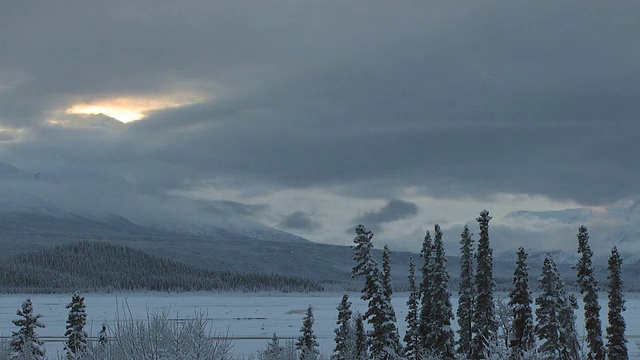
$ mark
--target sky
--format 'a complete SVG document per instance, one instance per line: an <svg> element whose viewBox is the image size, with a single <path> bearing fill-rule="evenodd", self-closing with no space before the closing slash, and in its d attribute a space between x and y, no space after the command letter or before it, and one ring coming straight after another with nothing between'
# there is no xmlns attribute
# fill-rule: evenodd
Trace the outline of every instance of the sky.
<svg viewBox="0 0 640 360"><path fill-rule="evenodd" d="M496 249L574 247L577 225L585 221L604 250L614 243L640 248L635 227L640 228L639 192L640 76L640 3L634 0L607 2L591 0L546 1L368 1L84 0L31 1L0 1L0 161L5 203L40 200L75 211L112 211L140 222L194 221L204 223L243 218L324 243L350 245L358 222L376 231L376 247L388 242L393 249L418 251L425 231L439 222L452 252L466 223L477 233L476 215L483 209L491 210ZM35 176L29 181L10 176L15 168Z"/></svg>

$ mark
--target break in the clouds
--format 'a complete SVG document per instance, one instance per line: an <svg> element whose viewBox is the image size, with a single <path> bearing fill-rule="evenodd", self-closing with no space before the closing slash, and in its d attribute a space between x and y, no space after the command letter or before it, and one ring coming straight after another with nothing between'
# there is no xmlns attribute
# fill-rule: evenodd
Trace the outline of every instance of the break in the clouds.
<svg viewBox="0 0 640 360"><path fill-rule="evenodd" d="M331 1L318 3L275 1L96 1L62 0L53 2L2 2L0 15L0 160L52 180L41 191L70 202L74 191L120 202L82 198L86 207L107 205L121 209L137 208L143 204L172 203L177 193L201 194L218 189L219 201L284 208L287 192L311 190L358 205L344 207L300 201L287 203L287 210L271 216L260 209L223 207L223 212L236 212L325 241L336 241L351 224L334 224L329 219L353 219L365 212L390 235L412 219L424 216L435 201L421 202L426 197L466 210L450 214L451 223L465 223L485 207L503 208L508 203L495 203L498 194L544 199L550 211L566 204L590 207L605 206L637 197L640 168L633 165L640 146L635 136L640 130L640 55L637 45L639 3L635 1L536 1L518 4L508 1L459 2L415 1L389 3L385 1ZM385 211L384 199L396 198L418 205L417 213L407 206ZM438 214L421 222L426 224L443 218ZM509 210L528 210L526 201ZM202 205L184 200L195 211ZM472 208L464 204L489 204Z"/></svg>

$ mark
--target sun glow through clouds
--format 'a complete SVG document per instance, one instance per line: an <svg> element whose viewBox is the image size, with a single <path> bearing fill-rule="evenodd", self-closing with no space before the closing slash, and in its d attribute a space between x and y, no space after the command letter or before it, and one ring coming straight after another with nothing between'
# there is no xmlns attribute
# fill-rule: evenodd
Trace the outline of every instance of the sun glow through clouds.
<svg viewBox="0 0 640 360"><path fill-rule="evenodd" d="M126 123L142 119L151 111L182 106L195 103L204 100L205 97L188 93L187 95L166 95L142 97L121 97L101 99L74 105L65 110L66 114L85 115L93 115L102 114Z"/></svg>

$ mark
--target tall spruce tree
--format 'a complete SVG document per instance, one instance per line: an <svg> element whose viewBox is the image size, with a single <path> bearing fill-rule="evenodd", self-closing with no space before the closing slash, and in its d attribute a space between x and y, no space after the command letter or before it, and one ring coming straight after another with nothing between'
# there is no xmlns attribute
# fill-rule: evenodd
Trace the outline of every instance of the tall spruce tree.
<svg viewBox="0 0 640 360"><path fill-rule="evenodd" d="M475 296L474 275L474 262L473 241L468 226L464 226L460 241L461 247L460 268L461 266L459 290L458 293L459 297L457 311L457 321L459 326L458 333L459 334L457 352L462 355L465 359L471 359L472 355L471 351L473 318Z"/></svg>
<svg viewBox="0 0 640 360"><path fill-rule="evenodd" d="M577 238L578 238L578 252L581 256L575 268L577 271L577 276L576 285L579 286L581 294L583 294L585 327L586 329L586 340L589 350L587 356L589 360L603 360L605 357L605 352L600 319L599 314L601 308L598 299L598 282L595 277L595 271L592 262L592 258L593 254L588 242L589 236L586 226L579 226Z"/></svg>
<svg viewBox="0 0 640 360"><path fill-rule="evenodd" d="M415 273L415 265L413 256L410 256L409 261L409 273L408 277L409 287L409 297L407 301L407 314L405 320L406 320L407 328L404 340L405 346L404 351L404 355L407 360L420 360L420 339L418 325L419 327L419 318L418 318L420 294L416 284Z"/></svg>
<svg viewBox="0 0 640 360"><path fill-rule="evenodd" d="M444 359L452 359L455 353L454 342L454 333L451 327L451 322L453 319L453 314L448 287L449 281L449 275L446 266L446 257L442 238L443 234L439 225L435 225L433 249L431 260L432 264L431 268L431 324L427 342L432 347L428 348L430 353Z"/></svg>
<svg viewBox="0 0 640 360"><path fill-rule="evenodd" d="M577 341L577 334L575 328L575 316L572 311L576 306L574 297L568 295L556 264L553 260L551 254L547 254L544 260L541 274L539 287L542 292L535 300L537 307L536 311L537 323L535 329L536 334L540 340L539 353L544 359L573 360L579 359L579 345Z"/></svg>
<svg viewBox="0 0 640 360"><path fill-rule="evenodd" d="M304 317L300 335L295 345L300 355L300 360L316 360L319 354L317 338L313 330L314 317L313 312L313 308L309 306Z"/></svg>
<svg viewBox="0 0 640 360"><path fill-rule="evenodd" d="M365 276L365 286L362 291L361 299L368 302L368 309L364 317L373 328L369 333L369 339L368 343L371 359L397 359L401 352L398 332L395 323L395 314L390 299L390 288L383 284L383 279L386 275L381 275L376 262L371 255L373 233L359 224L356 228L356 236L354 240L356 244L354 259L356 263L352 271L352 276ZM390 264L386 264L390 272Z"/></svg>
<svg viewBox="0 0 640 360"><path fill-rule="evenodd" d="M386 244L383 251L382 266L383 273L382 278L383 291L385 308L384 310L385 314L385 322L384 326L387 330L390 344L393 348L393 353L397 356L402 353L402 348L400 344L400 336L396 324L397 320L394 308L391 301L393 293L391 282L391 252L388 246Z"/></svg>
<svg viewBox="0 0 640 360"><path fill-rule="evenodd" d="M623 298L623 281L621 276L622 268L622 259L616 247L614 247L608 261L608 279L609 285L608 300L608 319L609 325L606 330L607 338L607 342L606 347L609 360L628 360L627 340L625 335L626 325L622 312L626 310L625 301Z"/></svg>
<svg viewBox="0 0 640 360"><path fill-rule="evenodd" d="M84 303L84 298L77 292L75 292L70 303L66 305L66 309L70 309L67 322L65 336L67 339L65 346L66 355L68 359L75 359L80 357L87 349L87 333L83 330L87 320L86 307Z"/></svg>
<svg viewBox="0 0 640 360"><path fill-rule="evenodd" d="M487 210L483 210L477 219L480 229L480 238L478 242L477 259L477 271L475 281L476 294L475 303L473 331L472 350L474 359L480 359L491 358L492 352L497 343L497 334L498 324L495 318L495 311L494 298L495 282L493 278L493 258L489 240L489 222L492 218Z"/></svg>
<svg viewBox="0 0 640 360"><path fill-rule="evenodd" d="M531 306L532 302L531 293L529 290L529 268L527 262L528 255L521 246L517 253L517 263L513 278L514 289L510 293L509 307L512 314L511 335L509 343L510 351L510 359L515 360L523 359L524 354L535 347L535 343L533 315Z"/></svg>
<svg viewBox="0 0 640 360"><path fill-rule="evenodd" d="M431 304L432 278L432 272L429 268L433 265L431 260L433 247L432 238L429 230L427 230L422 246L421 252L421 256L423 259L423 264L421 269L422 279L420 286L420 294L421 303L419 319L419 323L420 349L425 350L432 348L428 342L429 335L431 332L431 312L432 308Z"/></svg>
<svg viewBox="0 0 640 360"><path fill-rule="evenodd" d="M337 308L338 312L337 327L334 331L335 335L335 346L333 354L331 358L335 360L352 360L352 341L353 335L351 332L352 327L351 320L352 316L351 305L348 294L344 294L340 303Z"/></svg>
<svg viewBox="0 0 640 360"><path fill-rule="evenodd" d="M381 291L381 284L379 271L377 262L373 257L371 253L373 246L372 242L373 232L369 231L362 225L356 226L356 236L354 240L355 245L354 250L354 260L356 263L352 270L352 277L361 276L365 278L365 284L362 290L362 300L371 302L373 298L380 295ZM366 321L374 315L372 307L370 305L363 317Z"/></svg>
<svg viewBox="0 0 640 360"><path fill-rule="evenodd" d="M564 346L562 359L581 360L582 358L581 353L581 349L578 337L576 325L576 317L574 310L579 308L578 305L577 298L572 294L568 294L564 299L562 310L560 317L561 328L560 339ZM564 282L561 283L564 289Z"/></svg>
<svg viewBox="0 0 640 360"><path fill-rule="evenodd" d="M43 328L46 326L38 320L43 316L39 314L34 315L32 303L30 299L26 299L23 303L21 309L17 310L18 319L12 321L14 325L20 328L12 333L11 348L14 354L14 358L35 360L44 359L46 352L44 346L44 342L40 340L36 332L37 327Z"/></svg>
<svg viewBox="0 0 640 360"><path fill-rule="evenodd" d="M354 341L355 343L354 356L354 360L368 360L369 358L367 348L367 338L366 333L364 327L363 318L360 312L356 311L354 315L354 321L355 337Z"/></svg>

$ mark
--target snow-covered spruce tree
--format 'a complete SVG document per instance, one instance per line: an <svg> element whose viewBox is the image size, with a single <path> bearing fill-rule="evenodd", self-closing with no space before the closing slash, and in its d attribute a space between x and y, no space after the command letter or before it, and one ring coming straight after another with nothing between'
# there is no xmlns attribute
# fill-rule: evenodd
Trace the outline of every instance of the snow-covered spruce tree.
<svg viewBox="0 0 640 360"><path fill-rule="evenodd" d="M373 247L372 243L373 233L361 225L356 226L356 236L354 240L355 245L354 250L354 260L356 263L352 270L352 277L363 276L365 280L365 284L362 290L362 294L361 299L369 302L376 296L380 295L381 287L378 265L371 253ZM371 305L368 310L364 315L364 319L366 320L373 316Z"/></svg>
<svg viewBox="0 0 640 360"><path fill-rule="evenodd" d="M402 353L402 347L400 344L400 336L396 324L397 320L394 308L392 304L391 299L393 292L391 284L391 252L388 246L386 244L383 251L382 266L383 273L382 274L382 281L384 300L384 306L385 317L383 326L388 337L389 345L393 347L393 353L397 356Z"/></svg>
<svg viewBox="0 0 640 360"><path fill-rule="evenodd" d="M549 359L556 357L561 347L559 336L560 328L559 314L561 310L559 292L558 276L557 267L548 253L543 262L542 273L539 279L540 283L539 287L542 292L536 299L535 303L538 307L536 310L537 323L535 329L537 335L541 342L539 349L539 353Z"/></svg>
<svg viewBox="0 0 640 360"><path fill-rule="evenodd" d="M267 348L263 351L262 355L262 359L267 360L280 360L282 357L283 347L280 343L276 333L274 331L271 341L267 344Z"/></svg>
<svg viewBox="0 0 640 360"><path fill-rule="evenodd" d="M336 360L351 360L353 348L352 343L353 336L352 332L352 326L351 322L352 312L350 308L351 304L348 294L344 294L340 303L337 308L338 312L337 327L334 331L335 335L335 347L331 359Z"/></svg>
<svg viewBox="0 0 640 360"><path fill-rule="evenodd" d="M577 236L578 240L578 252L581 256L575 268L577 271L577 276L576 285L579 286L581 294L583 294L584 308L584 314L586 333L586 340L589 350L587 356L588 360L603 360L605 356L604 342L602 336L601 321L599 316L600 308L598 297L598 283L595 277L594 267L592 263L592 258L593 254L588 243L589 235L585 225L579 227Z"/></svg>
<svg viewBox="0 0 640 360"><path fill-rule="evenodd" d="M535 302L538 307L535 312L537 319L535 331L540 341L539 353L544 359L575 360L579 359L579 345L577 341L577 334L575 328L575 317L573 310L575 303L575 298L567 293L556 264L553 260L551 254L547 254L543 262L542 273L539 279L541 294L537 297Z"/></svg>
<svg viewBox="0 0 640 360"><path fill-rule="evenodd" d="M419 300L420 294L416 285L415 272L415 265L413 256L410 256L409 261L409 273L408 277L409 287L409 297L407 301L407 314L405 318L407 328L404 340L405 346L404 351L404 355L407 360L420 360L420 350L419 323L418 319L419 305Z"/></svg>
<svg viewBox="0 0 640 360"><path fill-rule="evenodd" d="M625 335L626 325L622 312L626 310L625 301L623 298L623 281L621 277L622 265L622 259L616 247L614 247L608 261L608 280L609 284L608 301L608 321L609 325L606 330L607 344L606 344L608 360L628 360L627 340Z"/></svg>
<svg viewBox="0 0 640 360"><path fill-rule="evenodd" d="M106 323L103 323L100 331L98 337L98 347L101 352L105 352L109 340L107 332L107 328Z"/></svg>
<svg viewBox="0 0 640 360"><path fill-rule="evenodd" d="M21 318L12 321L14 325L19 327L19 330L12 333L11 347L14 353L14 358L19 359L44 359L45 354L44 343L37 337L36 330L37 327L43 328L46 326L38 320L43 316L39 314L34 315L32 303L30 299L26 299L23 303L21 309L17 311L17 315Z"/></svg>
<svg viewBox="0 0 640 360"><path fill-rule="evenodd" d="M429 335L431 332L431 298L432 284L431 279L432 273L430 269L432 262L431 260L433 248L432 238L429 230L427 230L423 243L421 252L421 256L423 259L423 264L421 269L422 277L422 281L420 287L420 294L421 303L418 328L420 339L420 348L423 350L431 349L431 345L427 342Z"/></svg>
<svg viewBox="0 0 640 360"><path fill-rule="evenodd" d="M399 345L399 337L395 323L395 316L390 302L385 295L386 290L384 288L381 275L376 262L371 255L373 233L365 229L361 224L356 227L356 235L354 242L356 242L354 260L357 262L352 271L353 276L365 276L365 286L362 291L361 299L368 302L368 309L364 316L368 323L372 325L372 329L369 333L369 339L368 343L370 355L372 359L394 359L398 358L400 350Z"/></svg>
<svg viewBox="0 0 640 360"><path fill-rule="evenodd" d="M313 327L314 319L313 310L310 305L307 310L303 321L303 325L301 329L301 334L298 339L295 345L300 354L300 360L316 360L319 354L317 338L313 331Z"/></svg>
<svg viewBox="0 0 640 360"><path fill-rule="evenodd" d="M493 262L492 251L489 240L489 222L492 218L487 210L483 210L477 219L480 229L480 237L478 242L477 259L477 271L475 279L476 294L474 316L473 330L472 351L474 359L480 359L491 358L492 354L491 349L495 348L497 341L497 331L498 325L495 318L494 297L495 282L493 276Z"/></svg>
<svg viewBox="0 0 640 360"><path fill-rule="evenodd" d="M573 310L578 309L577 298L572 294L568 294L564 299L562 310L560 317L561 328L560 339L563 344L565 344L562 359L578 360L582 359L582 353L575 322L576 322L576 316ZM562 288L564 289L564 283L561 279Z"/></svg>
<svg viewBox="0 0 640 360"><path fill-rule="evenodd" d="M509 308L512 316L511 331L511 335L509 343L510 351L510 359L515 360L523 359L523 356L535 347L535 343L533 315L531 306L532 302L531 293L529 290L529 277L527 259L528 255L521 246L517 253L517 261L516 268L514 272L513 281L514 288L510 294Z"/></svg>
<svg viewBox="0 0 640 360"><path fill-rule="evenodd" d="M448 287L449 281L449 276L446 266L446 258L442 236L443 234L439 225L435 225L433 249L431 260L432 264L431 269L431 324L427 342L432 347L427 349L429 353L437 356L443 359L452 359L455 353L454 342L454 333L451 327L451 322L453 319L453 314Z"/></svg>
<svg viewBox="0 0 640 360"><path fill-rule="evenodd" d="M87 318L84 301L84 297L80 296L79 292L75 292L70 303L66 305L66 309L70 309L67 322L65 336L67 339L65 346L66 355L68 359L76 359L87 350L87 334L84 330Z"/></svg>
<svg viewBox="0 0 640 360"><path fill-rule="evenodd" d="M369 358L367 350L367 338L364 326L363 318L360 312L356 311L353 318L355 332L354 339L354 360L368 360Z"/></svg>
<svg viewBox="0 0 640 360"><path fill-rule="evenodd" d="M461 246L460 269L461 267L460 277L458 306L456 314L459 327L458 332L457 352L462 355L464 359L472 359L471 349L472 335L473 313L475 297L474 274L474 264L473 241L468 226L465 226L462 233L460 242Z"/></svg>

